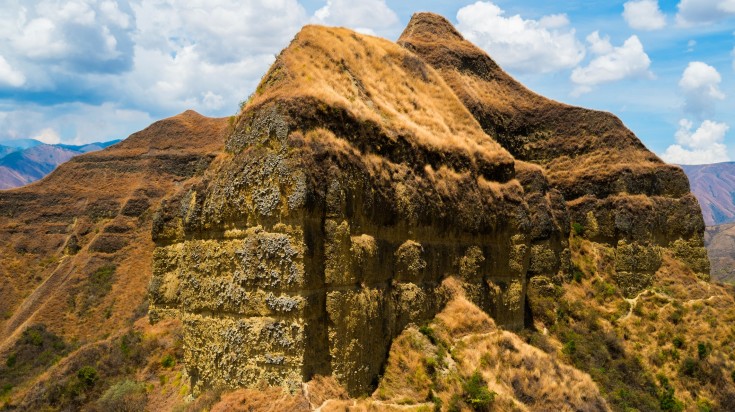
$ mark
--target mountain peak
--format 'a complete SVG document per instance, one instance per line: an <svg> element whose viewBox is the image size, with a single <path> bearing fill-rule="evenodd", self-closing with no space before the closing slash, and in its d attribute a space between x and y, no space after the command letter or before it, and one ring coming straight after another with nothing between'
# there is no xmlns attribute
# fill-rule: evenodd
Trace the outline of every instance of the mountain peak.
<svg viewBox="0 0 735 412"><path fill-rule="evenodd" d="M413 15L410 21L399 38L399 42L411 38L419 38L425 41L435 41L440 39L443 41L451 40L464 41L464 37L456 29L446 18L440 15L428 12L418 12Z"/></svg>

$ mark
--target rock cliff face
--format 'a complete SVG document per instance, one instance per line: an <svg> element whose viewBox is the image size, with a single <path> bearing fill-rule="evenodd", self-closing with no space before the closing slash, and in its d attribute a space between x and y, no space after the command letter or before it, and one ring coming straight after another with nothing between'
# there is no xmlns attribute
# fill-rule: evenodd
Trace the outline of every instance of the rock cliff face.
<svg viewBox="0 0 735 412"><path fill-rule="evenodd" d="M660 263L659 247L675 248L703 274L709 269L702 245L702 219L681 169L664 164L612 115L556 104L533 94L506 76L488 56L464 40L443 18L429 14L416 15L398 44L342 29L306 26L282 52L232 126L224 155L198 180L164 202L152 225L156 247L150 291L152 321L171 315L183 319L185 360L193 391L216 385L238 386L279 385L295 388L316 374L335 376L354 395L374 387L391 343L409 324L426 322L440 312L452 296L444 281L451 277L460 280L465 296L506 328L520 329L531 316L525 301L530 278L540 275L559 282L570 272L568 240L571 222L581 223L588 237L615 247L621 281L636 285L641 275L654 273Z"/></svg>

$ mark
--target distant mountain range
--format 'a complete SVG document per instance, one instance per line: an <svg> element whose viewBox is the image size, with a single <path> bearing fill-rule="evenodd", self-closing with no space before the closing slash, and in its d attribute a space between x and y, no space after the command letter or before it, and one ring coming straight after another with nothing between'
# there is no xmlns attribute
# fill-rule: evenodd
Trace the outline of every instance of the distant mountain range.
<svg viewBox="0 0 735 412"><path fill-rule="evenodd" d="M735 162L726 162L706 165L681 165L689 178L692 191L699 201L707 227L735 221Z"/></svg>
<svg viewBox="0 0 735 412"><path fill-rule="evenodd" d="M735 162L720 163L703 165L681 165L690 180L691 190L699 201L707 228L705 235L705 243L711 264L711 272L713 279L725 282L735 282Z"/></svg>
<svg viewBox="0 0 735 412"><path fill-rule="evenodd" d="M78 155L103 149L120 141L99 142L83 145L69 145L59 144L51 145L32 139L18 139L16 140L0 140L0 189L8 189L22 186L43 178L50 173L59 165Z"/></svg>

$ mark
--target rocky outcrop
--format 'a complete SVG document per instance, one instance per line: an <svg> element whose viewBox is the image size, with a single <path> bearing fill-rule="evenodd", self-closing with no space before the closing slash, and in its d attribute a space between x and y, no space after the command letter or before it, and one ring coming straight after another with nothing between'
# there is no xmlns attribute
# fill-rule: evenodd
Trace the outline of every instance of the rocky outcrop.
<svg viewBox="0 0 735 412"><path fill-rule="evenodd" d="M157 245L150 291L152 321L171 315L183 319L185 360L194 393L208 386L282 385L294 389L315 375L332 375L354 395L373 389L393 339L409 324L427 322L443 309L450 296L444 281L450 277L459 279L463 294L505 328L516 329L533 320L526 308L526 290L532 276L540 286L562 281L570 273L569 229L614 247L621 283L641 287L630 279L654 273L660 264L659 247L672 248L702 274L708 269L701 242L703 226L697 208L681 169L664 164L612 115L556 104L530 92L503 73L488 56L462 38L443 18L429 14L416 15L398 44L342 29L306 26L277 59L235 121L225 144L227 153L212 164L201 180L193 182L165 201L153 221L153 237Z"/></svg>
<svg viewBox="0 0 735 412"><path fill-rule="evenodd" d="M649 277L661 266L660 247L671 248L704 278L709 277L709 265L703 243L704 225L697 201L690 192L687 177L679 167L666 164L650 151L612 114L565 105L545 98L530 91L508 75L484 52L464 39L443 17L428 12L415 14L398 42L438 70L446 82L476 118L486 133L497 141L518 159L541 166L554 190L558 191L566 201L570 219L587 238L616 247L618 270L621 279Z"/></svg>
<svg viewBox="0 0 735 412"><path fill-rule="evenodd" d="M511 155L488 136L435 71L411 53L390 42L340 29L306 27L280 56L262 82L255 97L240 115L226 144L229 156L199 185L188 188L167 203L153 227L158 246L151 289L153 316L173 314L184 319L187 364L194 388L215 384L252 385L262 382L295 387L315 374L332 374L353 393L363 393L374 385L393 338L408 324L430 320L446 304L447 293L439 284L450 275L463 279L467 295L506 328L523 328L527 277L531 273L557 273L562 266L568 223L540 168L527 164L518 167Z"/></svg>

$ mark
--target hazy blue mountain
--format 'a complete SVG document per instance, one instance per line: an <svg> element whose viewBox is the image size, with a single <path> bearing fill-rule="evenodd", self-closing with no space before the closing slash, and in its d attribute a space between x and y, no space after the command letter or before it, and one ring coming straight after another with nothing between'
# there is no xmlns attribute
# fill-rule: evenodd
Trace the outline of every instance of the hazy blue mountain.
<svg viewBox="0 0 735 412"><path fill-rule="evenodd" d="M735 222L735 162L720 163L703 165L685 165L681 166L689 178L692 192L697 198L700 204L706 225L709 226L732 222Z"/></svg>
<svg viewBox="0 0 735 412"><path fill-rule="evenodd" d="M43 142L33 139L6 139L4 140L0 139L0 145L14 148L23 150L44 144Z"/></svg>
<svg viewBox="0 0 735 412"><path fill-rule="evenodd" d="M19 150L19 149L12 147L1 145L0 146L0 159L11 153L15 152L15 151Z"/></svg>
<svg viewBox="0 0 735 412"><path fill-rule="evenodd" d="M48 145L33 139L18 139L16 140L4 140L6 144L0 145L0 189L8 189L22 186L42 178L53 171L57 166L80 154L101 150L120 141L99 142L82 145L66 145L62 144Z"/></svg>

